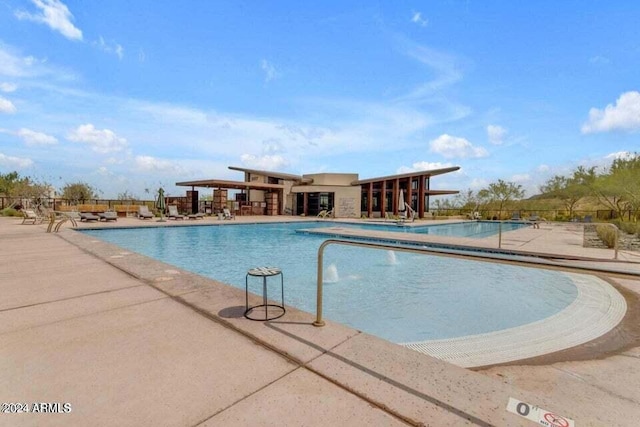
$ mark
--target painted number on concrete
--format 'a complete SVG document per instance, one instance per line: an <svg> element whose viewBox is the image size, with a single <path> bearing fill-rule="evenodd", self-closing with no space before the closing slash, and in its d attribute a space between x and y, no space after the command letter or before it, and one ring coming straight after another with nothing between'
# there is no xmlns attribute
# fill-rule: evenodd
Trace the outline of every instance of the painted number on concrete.
<svg viewBox="0 0 640 427"><path fill-rule="evenodd" d="M510 412L519 415L540 425L547 427L575 427L574 421L568 418L563 417L541 408L518 400L510 397L506 410Z"/></svg>

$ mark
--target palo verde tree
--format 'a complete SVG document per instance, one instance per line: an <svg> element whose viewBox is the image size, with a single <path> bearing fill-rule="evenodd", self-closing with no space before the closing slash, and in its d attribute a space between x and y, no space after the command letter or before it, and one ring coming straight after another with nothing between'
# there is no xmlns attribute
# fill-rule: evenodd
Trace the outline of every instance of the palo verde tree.
<svg viewBox="0 0 640 427"><path fill-rule="evenodd" d="M74 204L78 204L79 202L94 199L98 197L96 191L93 187L86 183L82 182L78 182L74 183L66 184L60 191L62 198L66 199L74 203Z"/></svg>
<svg viewBox="0 0 640 427"><path fill-rule="evenodd" d="M596 180L597 176L595 171L595 167L587 168L580 166L573 171L572 175L568 177L557 175L550 179L540 187L540 191L545 194L560 199L564 204L566 209L569 213L569 217L572 218L575 207L582 198L593 193L593 186Z"/></svg>
<svg viewBox="0 0 640 427"><path fill-rule="evenodd" d="M0 173L0 195L13 198L11 205L19 204L25 202L40 205L48 195L51 185L44 183L40 183L29 177L21 177L17 171L4 174Z"/></svg>
<svg viewBox="0 0 640 427"><path fill-rule="evenodd" d="M636 220L640 214L640 154L635 153L634 155L618 158L614 160L606 172L598 176L592 186L593 193L598 199L600 203L616 212L617 217L624 221L626 218L626 212L630 212L633 219Z"/></svg>
<svg viewBox="0 0 640 427"><path fill-rule="evenodd" d="M474 211L478 211L479 200L477 195L472 189L467 189L454 196L453 201L454 206L462 209L466 209Z"/></svg>
<svg viewBox="0 0 640 427"><path fill-rule="evenodd" d="M502 216L502 212L508 205L510 201L522 199L525 193L521 185L510 182L506 182L499 179L496 183L490 183L488 187L483 189L478 192L478 199L497 206L500 218Z"/></svg>

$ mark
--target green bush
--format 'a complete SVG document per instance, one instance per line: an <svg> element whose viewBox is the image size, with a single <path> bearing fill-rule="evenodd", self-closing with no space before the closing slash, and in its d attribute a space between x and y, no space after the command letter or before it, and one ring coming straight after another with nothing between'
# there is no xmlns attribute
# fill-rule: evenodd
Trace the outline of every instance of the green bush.
<svg viewBox="0 0 640 427"><path fill-rule="evenodd" d="M597 225L596 228L596 232L598 236L608 248L614 248L616 243L617 235L617 231L611 227L604 225Z"/></svg>
<svg viewBox="0 0 640 427"><path fill-rule="evenodd" d="M610 221L617 226L620 230L628 234L640 234L640 224L639 224L635 222L628 222L617 220Z"/></svg>
<svg viewBox="0 0 640 427"><path fill-rule="evenodd" d="M6 208L2 210L0 210L0 216L6 216L10 217L21 216L21 212L13 208Z"/></svg>

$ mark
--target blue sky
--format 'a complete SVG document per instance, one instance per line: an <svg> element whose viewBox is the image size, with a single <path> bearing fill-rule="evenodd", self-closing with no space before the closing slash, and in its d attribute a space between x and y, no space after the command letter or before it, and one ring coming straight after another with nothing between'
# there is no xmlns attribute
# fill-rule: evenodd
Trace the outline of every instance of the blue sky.
<svg viewBox="0 0 640 427"><path fill-rule="evenodd" d="M172 196L185 191L172 185L178 181L213 178L242 180L242 174L226 169L230 165L292 173L353 172L364 178L457 165L462 170L433 179L433 189L477 190L500 178L523 185L530 197L549 176L568 173L579 165L608 165L614 157L640 149L640 1L454 1L415 2L335 1L312 2L120 1L0 0L0 172L17 171L61 187L66 183L86 181L110 198L125 191L144 198L162 184Z"/></svg>

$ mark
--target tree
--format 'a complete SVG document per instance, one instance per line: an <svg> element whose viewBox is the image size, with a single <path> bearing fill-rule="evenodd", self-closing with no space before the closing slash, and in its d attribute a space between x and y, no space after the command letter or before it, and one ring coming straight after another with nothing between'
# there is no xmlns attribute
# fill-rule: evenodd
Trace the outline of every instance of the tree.
<svg viewBox="0 0 640 427"><path fill-rule="evenodd" d="M0 175L0 194L9 197L14 198L12 205L24 203L19 199L28 199L32 203L36 205L42 204L44 199L48 197L51 187L49 184L44 183L40 183L28 177L21 177L16 171Z"/></svg>
<svg viewBox="0 0 640 427"><path fill-rule="evenodd" d="M478 210L478 206L479 202L478 196L471 189L467 189L467 190L458 194L454 196L453 204L457 207L463 209L467 209L475 211Z"/></svg>
<svg viewBox="0 0 640 427"><path fill-rule="evenodd" d="M62 198L69 200L76 204L80 201L83 201L97 198L98 197L95 189L88 184L83 182L79 182L75 183L67 184L62 188L61 193Z"/></svg>
<svg viewBox="0 0 640 427"><path fill-rule="evenodd" d="M569 213L569 217L573 218L573 212L577 203L584 197L592 193L593 189L593 185L596 179L595 167L587 168L580 166L568 177L557 175L547 181L544 185L540 187L541 192L556 197L562 201Z"/></svg>
<svg viewBox="0 0 640 427"><path fill-rule="evenodd" d="M510 182L506 182L502 180L498 180L496 183L492 183L486 188L479 191L478 196L481 200L485 200L490 203L497 203L498 205L499 217L501 217L503 209L506 207L511 200L517 200L523 198L525 193L521 185Z"/></svg>
<svg viewBox="0 0 640 427"><path fill-rule="evenodd" d="M615 159L612 163L607 172L597 177L592 186L594 194L602 204L615 211L618 218L624 221L626 212L630 211L634 219L637 219L640 212L640 156L638 153L628 157Z"/></svg>
<svg viewBox="0 0 640 427"><path fill-rule="evenodd" d="M126 200L138 200L139 198L131 193L127 190L124 191L126 192L120 193L117 196L117 200L125 201Z"/></svg>

